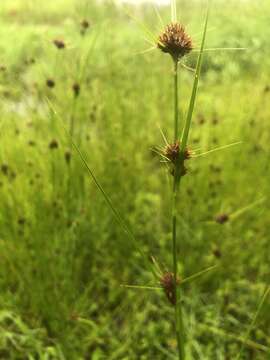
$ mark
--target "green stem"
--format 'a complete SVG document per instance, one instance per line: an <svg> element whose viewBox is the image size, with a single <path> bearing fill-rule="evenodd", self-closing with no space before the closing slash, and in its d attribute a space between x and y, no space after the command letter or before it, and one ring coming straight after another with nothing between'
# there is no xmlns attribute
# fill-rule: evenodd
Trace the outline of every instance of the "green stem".
<svg viewBox="0 0 270 360"><path fill-rule="evenodd" d="M178 130L179 124L178 126L179 118L179 112L178 95L178 60L174 61L174 110L175 108L174 117L174 139L175 143L177 141L179 129Z"/></svg>
<svg viewBox="0 0 270 360"><path fill-rule="evenodd" d="M179 360L185 360L184 341L184 327L182 313L181 295L180 288L177 284L178 274L178 264L177 259L178 255L177 242L177 210L178 196L180 184L181 176L179 176L179 173L175 167L174 175L173 188L172 211L172 251L173 263L174 283L176 295L175 312L175 328L177 341L178 351ZM175 143L178 139L179 106L178 95L178 63L179 62L175 61L174 65L174 114L175 124L174 131L175 129L174 137Z"/></svg>

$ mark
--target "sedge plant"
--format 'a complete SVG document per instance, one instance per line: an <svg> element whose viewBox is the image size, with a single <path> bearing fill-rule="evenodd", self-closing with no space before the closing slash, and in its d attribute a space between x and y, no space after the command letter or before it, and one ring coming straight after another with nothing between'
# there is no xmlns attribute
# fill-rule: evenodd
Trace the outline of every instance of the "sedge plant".
<svg viewBox="0 0 270 360"><path fill-rule="evenodd" d="M182 299L182 285L187 282L194 280L198 277L216 268L216 266L211 267L187 278L180 280L179 267L178 269L180 251L179 236L179 228L177 218L177 210L179 202L180 187L182 179L187 174L186 162L192 158L197 156L192 153L188 147L189 134L196 100L199 80L201 69L206 37L209 14L209 3L207 10L200 49L194 49L192 39L186 32L184 27L177 21L175 1L172 1L172 20L165 28L158 38L156 46L160 51L171 56L173 68L174 117L173 121L174 135L173 142L170 143L166 141L166 147L159 152L162 158L167 164L173 179L172 192L172 258L172 271L162 271L155 259L142 251L133 232L126 223L123 217L116 208L92 170L87 163L81 151L74 141L73 136L74 130L73 117L71 117L71 122L70 131L65 130L68 137L69 137L71 146L75 149L82 161L88 173L101 193L119 225L126 234L134 247L139 253L144 260L145 264L158 280L160 286L151 286L128 285L124 287L134 289L164 290L165 293L171 305L174 306L175 319L175 331L176 335L178 356L179 360L186 360L185 347L185 330L183 318ZM185 68L183 60L192 50L199 51L194 77L193 85L187 113L182 132L180 134L179 107L179 72L181 64ZM76 89L72 89L75 91L74 104L76 103ZM225 148L221 147L206 153ZM225 147L237 144L239 143L224 146Z"/></svg>
<svg viewBox="0 0 270 360"><path fill-rule="evenodd" d="M170 293L173 294L169 299L175 308L175 328L179 358L181 360L185 360L185 333L182 309L182 298L179 283L178 265L179 255L177 212L177 205L179 202L179 194L181 179L187 172L185 162L191 158L191 152L187 147L192 117L195 104L205 42L209 12L209 6L208 6L201 45L197 63L189 106L182 134L180 137L179 128L179 65L184 57L193 50L193 46L192 39L186 32L184 27L177 21L175 1L172 1L172 22L166 26L164 31L159 35L157 46L162 52L170 55L173 63L173 79L174 101L174 139L173 143L168 143L161 153L161 155L169 165L169 171L173 177L172 196L172 255L173 271L169 277L167 273L161 283L165 289L171 289Z"/></svg>

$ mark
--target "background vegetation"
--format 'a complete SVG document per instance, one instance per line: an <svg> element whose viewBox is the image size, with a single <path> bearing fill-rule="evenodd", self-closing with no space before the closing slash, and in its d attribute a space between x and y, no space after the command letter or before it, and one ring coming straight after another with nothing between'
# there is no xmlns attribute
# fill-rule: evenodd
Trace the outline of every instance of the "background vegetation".
<svg viewBox="0 0 270 360"><path fill-rule="evenodd" d="M164 144L158 126L164 130L167 139L173 138L165 129L172 129L173 103L171 88L171 60L157 50L141 54L148 46L139 25L128 16L126 10L109 2L99 5L92 1L58 0L37 1L0 0L0 236L0 359L175 359L175 342L173 328L173 312L163 292L123 288L120 284L156 285L150 272L113 216L67 135L73 119L73 138L101 185L133 231L141 249L154 256L164 269L171 269L170 215L171 189L166 171L150 148ZM269 215L270 174L269 161L270 39L269 16L270 6L268 1L218 1L212 8L207 41L207 48L244 47L246 51L211 51L205 53L196 111L191 133L191 148L203 151L240 141L239 145L192 160L182 184L180 221L182 249L181 273L186 277L215 264L221 265L211 272L183 286L185 323L188 330L188 359L233 359L243 345L243 359L268 359L270 344L270 304L267 298L247 339L245 335L269 281ZM205 7L205 1L180 0L178 5L180 18L199 46L201 37ZM153 5L139 8L125 8L158 35L161 27ZM191 89L193 73L181 68L181 110L185 113ZM159 11L166 24L170 18L170 8L163 8ZM60 51L53 43L55 39L62 39L67 46ZM229 221L221 225L215 220L221 214L229 215ZM194 68L196 53L188 57L187 65ZM90 28L83 28L82 20L89 21ZM80 84L80 92L76 94L75 84Z"/></svg>

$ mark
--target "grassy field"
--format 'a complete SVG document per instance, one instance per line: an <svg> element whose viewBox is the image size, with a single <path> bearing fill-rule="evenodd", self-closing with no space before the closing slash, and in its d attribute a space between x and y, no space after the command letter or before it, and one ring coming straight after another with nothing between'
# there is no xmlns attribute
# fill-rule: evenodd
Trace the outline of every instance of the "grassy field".
<svg viewBox="0 0 270 360"><path fill-rule="evenodd" d="M172 271L171 246L171 178L152 148L165 145L160 128L171 142L173 135L173 104L171 60L157 49L143 53L150 47L140 23L148 26L157 38L162 28L154 7L150 5L141 8L116 6L109 2L98 6L94 1L58 0L1 0L0 7L0 321L0 359L121 360L177 359L177 346L174 331L174 310L162 290L128 288L121 285L160 286L149 269L94 182L89 171L93 172L99 184L135 236L137 248L154 258L164 271ZM270 358L270 298L267 294L270 276L269 202L270 188L270 134L269 115L270 87L269 0L248 1L216 0L212 6L205 48L246 48L242 51L215 50L205 52L189 144L191 149L200 153L235 143L240 143L190 160L187 174L182 181L177 214L179 225L178 240L181 244L179 266L182 280L217 264L213 270L181 286L186 339L186 359L235 359L241 351L240 359L263 360ZM206 6L204 1L178 0L179 18L199 48L201 40ZM188 107L194 73L181 66L180 73L180 127ZM195 68L198 53L193 52L184 60L188 67ZM170 22L170 8L165 7L159 10L164 23Z"/></svg>

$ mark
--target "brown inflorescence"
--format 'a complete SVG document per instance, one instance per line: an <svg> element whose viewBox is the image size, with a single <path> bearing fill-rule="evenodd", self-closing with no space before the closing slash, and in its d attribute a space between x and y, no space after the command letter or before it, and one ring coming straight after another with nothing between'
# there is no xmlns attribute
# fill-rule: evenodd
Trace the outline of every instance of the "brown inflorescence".
<svg viewBox="0 0 270 360"><path fill-rule="evenodd" d="M215 221L220 224L223 224L229 221L229 219L230 219L228 214L224 213L222 214L220 214L215 217Z"/></svg>
<svg viewBox="0 0 270 360"><path fill-rule="evenodd" d="M158 48L162 51L171 55L174 61L178 61L184 56L190 52L193 48L192 41L191 37L185 32L185 28L179 23L172 23L167 25L165 29L158 39Z"/></svg>
<svg viewBox="0 0 270 360"><path fill-rule="evenodd" d="M222 257L222 254L219 248L215 248L213 251L213 255L217 258L218 258L218 259Z"/></svg>
<svg viewBox="0 0 270 360"><path fill-rule="evenodd" d="M8 175L9 171L9 166L6 164L2 164L1 166L1 170L4 175Z"/></svg>
<svg viewBox="0 0 270 360"><path fill-rule="evenodd" d="M73 93L75 98L79 96L80 92L80 84L78 83L74 83L72 87Z"/></svg>
<svg viewBox="0 0 270 360"><path fill-rule="evenodd" d="M55 39L54 41L53 39L53 44L59 49L64 49L66 46L64 41L59 39Z"/></svg>
<svg viewBox="0 0 270 360"><path fill-rule="evenodd" d="M163 151L163 155L169 160L173 163L177 163L175 162L179 159L180 151L180 143L181 142L177 141L174 143L166 145L165 149ZM184 160L186 160L190 159L191 155L191 151L189 149L185 149L184 158Z"/></svg>
<svg viewBox="0 0 270 360"><path fill-rule="evenodd" d="M81 35L85 35L90 26L90 25L89 21L88 21L84 19L84 20L81 21L80 25L81 29L80 31Z"/></svg>
<svg viewBox="0 0 270 360"><path fill-rule="evenodd" d="M176 289L174 275L172 272L165 272L161 278L160 281L160 283L165 292L166 295L169 301L172 305L175 305L176 303ZM176 282L177 285L180 284L180 279L178 278Z"/></svg>
<svg viewBox="0 0 270 360"><path fill-rule="evenodd" d="M52 79L47 79L46 83L47 87L52 88L56 87L55 86L55 81Z"/></svg>
<svg viewBox="0 0 270 360"><path fill-rule="evenodd" d="M69 164L71 160L71 153L69 150L65 152L65 155L64 153L66 163Z"/></svg>
<svg viewBox="0 0 270 360"><path fill-rule="evenodd" d="M56 149L60 146L59 145L57 141L57 140L54 139L50 141L52 142L49 143L49 147L51 150Z"/></svg>
<svg viewBox="0 0 270 360"><path fill-rule="evenodd" d="M88 21L85 19L81 21L81 27L86 30L87 29L88 29L90 25Z"/></svg>
<svg viewBox="0 0 270 360"><path fill-rule="evenodd" d="M187 169L184 164L185 160L186 160L190 159L191 155L191 151L189 149L185 149L184 154L181 154L180 147L180 142L178 141L176 142L171 144L165 145L167 146L163 149L162 154L168 161L171 165L170 168L170 172L174 177L175 173L175 170L178 169L178 172L177 170L179 176L183 176L187 174Z"/></svg>

